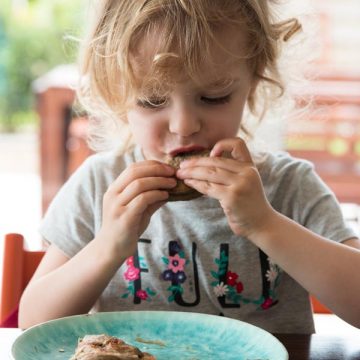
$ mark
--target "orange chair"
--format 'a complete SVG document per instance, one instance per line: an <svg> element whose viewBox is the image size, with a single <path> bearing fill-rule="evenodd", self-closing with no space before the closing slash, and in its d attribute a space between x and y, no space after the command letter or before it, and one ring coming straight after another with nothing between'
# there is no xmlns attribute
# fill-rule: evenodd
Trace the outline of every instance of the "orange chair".
<svg viewBox="0 0 360 360"><path fill-rule="evenodd" d="M310 297L314 313L327 314L332 314L331 310L330 310L318 300L313 296Z"/></svg>
<svg viewBox="0 0 360 360"><path fill-rule="evenodd" d="M5 235L4 244L3 274L1 283L2 287L1 291L0 308L0 326L13 327L17 327L17 312L19 303L22 293L33 275L45 252L43 251L29 251L24 249L24 236L14 233Z"/></svg>

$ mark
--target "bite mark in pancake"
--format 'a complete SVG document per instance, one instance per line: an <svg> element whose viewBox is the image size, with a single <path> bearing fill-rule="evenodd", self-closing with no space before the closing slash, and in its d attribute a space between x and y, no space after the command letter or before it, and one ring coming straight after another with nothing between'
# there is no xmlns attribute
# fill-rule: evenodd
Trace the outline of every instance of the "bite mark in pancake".
<svg viewBox="0 0 360 360"><path fill-rule="evenodd" d="M168 201L183 201L195 199L204 195L192 188L186 185L183 180L177 178L177 185L173 188L169 190L169 196ZM173 157L169 157L166 161L167 164L172 166L176 169L179 169L181 161L188 159L196 157L209 156L210 152L211 151L206 150L198 152L192 152L180 154Z"/></svg>

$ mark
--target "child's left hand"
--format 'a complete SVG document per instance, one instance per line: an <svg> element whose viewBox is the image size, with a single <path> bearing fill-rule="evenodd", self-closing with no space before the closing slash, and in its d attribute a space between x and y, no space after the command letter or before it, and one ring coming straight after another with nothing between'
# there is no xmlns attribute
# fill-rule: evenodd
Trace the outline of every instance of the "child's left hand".
<svg viewBox="0 0 360 360"><path fill-rule="evenodd" d="M262 227L275 212L266 198L259 173L255 165L252 160L250 153L244 141L239 138L223 139L217 143L212 150L209 157L203 157L195 158L182 162L180 168L177 172L176 176L181 179L188 185L194 188L200 192L213 198L218 199L228 220L230 226L235 234L247 237L251 240L251 236L261 231ZM231 153L231 158L220 157L224 152Z"/></svg>

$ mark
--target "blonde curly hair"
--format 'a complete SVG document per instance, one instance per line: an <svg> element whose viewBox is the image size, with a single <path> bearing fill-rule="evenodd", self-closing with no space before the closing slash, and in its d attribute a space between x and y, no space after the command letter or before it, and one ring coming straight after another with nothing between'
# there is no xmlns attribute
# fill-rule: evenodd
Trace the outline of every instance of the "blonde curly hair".
<svg viewBox="0 0 360 360"><path fill-rule="evenodd" d="M131 142L131 137L126 124L126 114L130 100L144 92L144 88L151 86L153 91L166 91L164 84L171 86L170 79L175 79L180 66L183 73L196 81L201 70L200 66L205 59L211 59L211 48L214 41L219 42L216 35L219 30L230 26L247 34L246 58L256 84L252 89L247 100L248 109L260 121L269 105L273 100L282 96L284 92L284 85L279 69L279 59L283 43L287 41L302 28L298 20L294 18L282 20L277 19L273 6L277 5L274 0L106 0L98 0L94 19L81 46L80 63L81 84L78 89L78 99L90 116L89 144L95 150L105 150L121 144L124 150ZM159 34L157 38L157 53L152 62L151 70L141 80L134 69L134 56L138 50L139 45L149 34ZM246 135L251 135L242 122L240 131Z"/></svg>

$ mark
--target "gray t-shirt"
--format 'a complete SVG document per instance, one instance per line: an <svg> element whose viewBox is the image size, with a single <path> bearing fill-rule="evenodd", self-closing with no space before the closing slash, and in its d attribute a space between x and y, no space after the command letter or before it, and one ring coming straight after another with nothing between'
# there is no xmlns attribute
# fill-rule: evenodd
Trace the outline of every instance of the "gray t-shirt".
<svg viewBox="0 0 360 360"><path fill-rule="evenodd" d="M166 310L195 312L221 315L248 322L272 332L313 333L314 327L311 307L308 293L276 264L248 240L233 234L217 200L204 196L191 201L167 203L153 215L149 225L139 240L137 253L121 266L98 300L93 311L152 310ZM54 244L71 258L91 241L101 226L103 196L108 187L129 164L144 160L140 147L135 147L133 151L121 156L114 153L103 153L90 156L61 189L51 204L43 221L40 232L47 241ZM287 153L263 154L257 165L268 200L276 210L322 236L340 242L357 235L344 223L339 206L334 196L314 172L313 166L308 162L291 158Z"/></svg>

